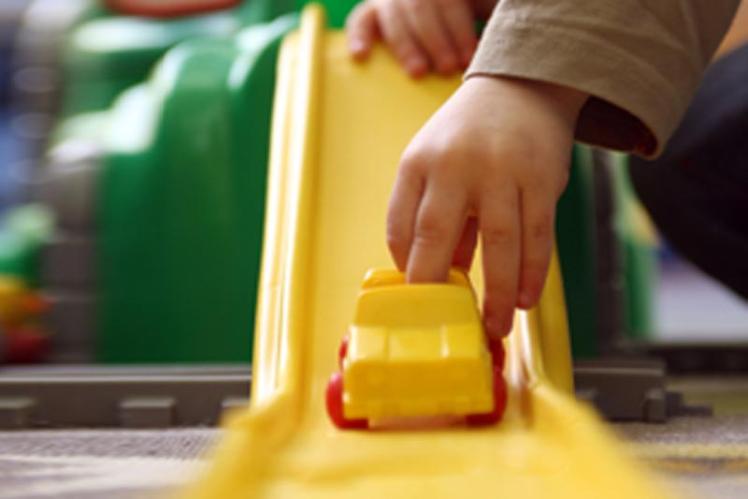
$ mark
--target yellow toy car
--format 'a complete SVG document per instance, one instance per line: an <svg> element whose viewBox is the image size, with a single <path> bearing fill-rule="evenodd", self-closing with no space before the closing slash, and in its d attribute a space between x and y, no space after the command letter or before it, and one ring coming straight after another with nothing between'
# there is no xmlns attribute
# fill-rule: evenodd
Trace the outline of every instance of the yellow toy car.
<svg viewBox="0 0 748 499"><path fill-rule="evenodd" d="M506 386L502 375L503 363L503 348L500 341L489 342L485 335L473 291L465 274L456 270L450 271L448 283L439 284L406 284L401 273L394 270L373 270L366 275L357 304L353 323L339 350L340 371L332 375L327 388L327 410L331 420L339 429L368 428L371 421L432 416L464 416L469 425L493 424L500 420L506 404Z"/></svg>

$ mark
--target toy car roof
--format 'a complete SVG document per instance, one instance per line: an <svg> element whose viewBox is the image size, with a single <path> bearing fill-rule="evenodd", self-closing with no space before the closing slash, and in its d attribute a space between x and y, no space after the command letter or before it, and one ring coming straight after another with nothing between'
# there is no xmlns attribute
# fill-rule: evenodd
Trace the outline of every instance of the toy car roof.
<svg viewBox="0 0 748 499"><path fill-rule="evenodd" d="M395 270L375 270L367 274L358 299L354 319L354 326L370 326L392 328L431 328L459 324L481 324L471 285L463 272L455 270L450 271L449 282L413 285L406 284L403 274Z"/></svg>
<svg viewBox="0 0 748 499"><path fill-rule="evenodd" d="M405 284L405 274L395 269L373 269L367 272L362 285L362 289L369 289L384 286L389 286ZM449 272L446 284L458 285L464 287L471 288L470 283L465 273L461 270L452 268Z"/></svg>

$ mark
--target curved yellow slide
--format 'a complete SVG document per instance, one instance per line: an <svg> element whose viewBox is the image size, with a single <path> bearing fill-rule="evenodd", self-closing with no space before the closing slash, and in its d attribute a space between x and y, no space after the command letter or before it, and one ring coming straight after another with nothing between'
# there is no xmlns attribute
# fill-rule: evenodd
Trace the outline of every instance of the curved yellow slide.
<svg viewBox="0 0 748 499"><path fill-rule="evenodd" d="M205 477L188 493L192 498L435 498L450 497L555 498L659 498L667 495L649 475L635 463L596 415L573 398L568 335L559 270L555 261L539 308L528 314L519 312L507 344L508 407L502 424L479 429L462 427L409 431L340 431L331 424L325 410L325 385L336 366L338 344L350 321L362 277L370 267L391 266L384 242L386 204L401 151L416 131L457 86L458 81L434 77L418 83L409 80L384 50L376 51L368 64L355 64L348 59L343 34L326 31L323 11L314 5L304 12L300 31L287 37L281 51L274 119L264 254L250 409L230 417L226 434Z"/></svg>

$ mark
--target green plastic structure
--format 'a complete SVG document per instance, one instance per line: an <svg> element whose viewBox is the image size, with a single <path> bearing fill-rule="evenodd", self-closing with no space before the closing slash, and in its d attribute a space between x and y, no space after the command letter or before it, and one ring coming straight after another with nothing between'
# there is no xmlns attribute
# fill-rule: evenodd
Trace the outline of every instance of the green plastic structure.
<svg viewBox="0 0 748 499"><path fill-rule="evenodd" d="M80 113L107 109L121 92L144 81L157 63L168 50L182 42L202 37L230 37L245 27L273 19L276 15L290 10L289 2L249 1L241 4L236 8L203 15L164 19L156 19L117 15L100 9L72 30L65 45L63 75L65 81L62 110L62 117L70 117Z"/></svg>
<svg viewBox="0 0 748 499"><path fill-rule="evenodd" d="M169 52L147 84L132 89L118 100L111 117L100 188L99 225L99 359L105 362L184 362L249 361L263 225L270 110L273 98L275 60L281 38L296 25L296 15L289 15L264 26L248 28L232 39L208 39L185 43Z"/></svg>
<svg viewBox="0 0 748 499"><path fill-rule="evenodd" d="M591 173L592 164L590 151L587 147L577 146L574 150L568 185L558 204L557 211L557 242L562 271L569 324L572 340L572 347L574 358L590 358L598 354L596 323L595 267L594 234L594 208Z"/></svg>
<svg viewBox="0 0 748 499"><path fill-rule="evenodd" d="M53 215L46 207L38 205L25 205L11 210L5 214L0 222L0 275L9 275L22 279L31 286L37 286L39 282L39 254L43 244L50 239L53 228Z"/></svg>
<svg viewBox="0 0 748 499"><path fill-rule="evenodd" d="M234 8L212 13L167 19L117 15L99 7L92 6L70 34L65 44L63 57L64 87L62 117L70 117L80 113L106 109L125 90L144 81L157 63L168 50L182 42L205 37L230 37L246 27L271 21L283 15L299 10L308 2L296 0L246 0ZM346 16L356 2L352 0L329 0L326 6L333 26L343 27Z"/></svg>
<svg viewBox="0 0 748 499"><path fill-rule="evenodd" d="M297 26L296 14L278 15L303 6L303 1L248 0L236 8L211 14L167 20L120 16L95 8L71 31L63 59L66 86L62 106L64 118L54 132L51 143L90 143L97 151L88 161L96 161L91 226L84 235L95 247L94 275L96 360L111 363L164 362L248 362L251 358L252 333L263 226L270 120L278 48L283 37ZM596 325L594 192L590 149L576 147L569 184L558 208L558 244L562 262L575 356L592 358L600 353ZM355 0L329 1L327 7L332 24L341 27ZM35 265L3 257L2 251L19 253L11 243L0 244L0 269L22 268L30 276Z"/></svg>

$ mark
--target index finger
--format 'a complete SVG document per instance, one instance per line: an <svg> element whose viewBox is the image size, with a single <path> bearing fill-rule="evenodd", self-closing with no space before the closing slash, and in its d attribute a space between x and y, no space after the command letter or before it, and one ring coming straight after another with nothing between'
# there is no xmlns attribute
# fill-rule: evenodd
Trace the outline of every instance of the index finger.
<svg viewBox="0 0 748 499"><path fill-rule="evenodd" d="M418 212L410 254L408 259L407 274L407 282L437 282L446 281L451 264L452 258L465 222L467 212L466 205L466 196L444 186L431 184L427 186Z"/></svg>

